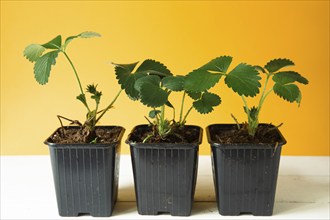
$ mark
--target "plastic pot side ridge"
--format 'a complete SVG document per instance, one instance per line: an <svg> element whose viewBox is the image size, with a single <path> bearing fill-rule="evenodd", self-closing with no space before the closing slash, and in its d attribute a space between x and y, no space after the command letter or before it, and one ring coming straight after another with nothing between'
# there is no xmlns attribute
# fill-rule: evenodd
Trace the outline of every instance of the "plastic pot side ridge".
<svg viewBox="0 0 330 220"><path fill-rule="evenodd" d="M211 146L212 169L218 209L221 215L238 215L242 213L250 213L257 216L270 216L273 212L278 172L280 160L281 148L286 142L281 133L277 130L281 140L275 148L274 144L221 144L211 139L212 128L216 126L226 129L233 126L233 124L215 124L207 127L206 129L208 140Z"/></svg>
<svg viewBox="0 0 330 220"><path fill-rule="evenodd" d="M195 126L191 126L199 129L199 138L197 143L187 144L163 143L156 144L142 143L134 143L130 142L130 134L126 142L130 147L134 178L134 182L138 213L144 215L156 215L160 213L169 213L173 216L190 216L194 197L198 166L198 155L199 145L202 140L202 128ZM143 127L147 127L149 125L139 125L132 130Z"/></svg>
<svg viewBox="0 0 330 220"><path fill-rule="evenodd" d="M106 217L111 216L118 194L119 167L120 157L121 142L125 129L118 126L97 126L107 129L118 127L121 129L115 142L108 144L57 144L50 142L49 137L45 142L49 148L52 167L57 201L59 214L61 216L77 216L83 214L88 214L95 217Z"/></svg>

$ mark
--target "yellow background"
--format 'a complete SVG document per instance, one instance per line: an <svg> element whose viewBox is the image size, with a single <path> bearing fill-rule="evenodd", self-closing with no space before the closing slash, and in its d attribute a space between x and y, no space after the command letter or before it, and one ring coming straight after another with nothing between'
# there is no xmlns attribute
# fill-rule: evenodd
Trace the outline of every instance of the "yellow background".
<svg viewBox="0 0 330 220"><path fill-rule="evenodd" d="M288 142L282 153L286 155L329 155L329 1L235 1L231 2L213 1L183 1L179 2L167 1L154 2L150 1L141 2L79 1L1 1L1 155L24 155L47 154L49 149L42 143L59 125L56 114L75 119L84 120L85 109L75 98L79 91L72 70L61 53L51 74L50 81L46 86L41 86L36 83L33 76L33 65L24 58L22 53L25 47L32 43L44 43L59 34L65 37L77 34L83 31L95 31L101 33L103 38L89 39L77 39L70 44L67 51L78 69L83 84L97 82L104 95L102 102L104 107L112 99L119 89L111 62L129 63L150 58L164 62L174 74L185 74L219 55L230 55L234 57L233 66L241 62L263 65L271 59L283 57L292 59L296 65L293 69L310 79L310 85L301 86L303 97L300 108L283 100L272 94L266 101L260 116L260 122L285 123L280 129ZM221 95L223 103L212 114L200 115L193 110L188 120L188 124L197 124L204 128L209 124L233 122L230 113L234 114L238 120L245 121L241 99L224 85L222 80L212 91ZM120 125L126 128L125 139L133 126L146 122L143 116L149 111L139 103L129 100L123 93L114 107L100 123ZM203 143L200 148L201 154L209 154L209 148L204 132ZM127 145L123 143L122 153L129 153ZM174 103L179 104L179 97L175 97Z"/></svg>

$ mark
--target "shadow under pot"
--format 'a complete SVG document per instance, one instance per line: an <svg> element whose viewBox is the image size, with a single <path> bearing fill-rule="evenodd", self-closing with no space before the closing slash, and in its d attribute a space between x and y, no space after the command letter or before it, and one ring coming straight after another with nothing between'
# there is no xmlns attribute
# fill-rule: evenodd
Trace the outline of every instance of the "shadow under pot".
<svg viewBox="0 0 330 220"><path fill-rule="evenodd" d="M133 129L126 142L130 145L130 149L133 169L135 189L138 213L142 215L156 215L160 213L169 213L173 216L189 216L191 213L195 190L198 166L198 154L199 146L202 140L202 129L197 126L184 126L196 139L191 143L139 143L134 139L135 134L140 133L150 132L152 128L147 125L138 125Z"/></svg>
<svg viewBox="0 0 330 220"><path fill-rule="evenodd" d="M125 130L124 128L117 126L97 126L95 131L112 132L114 139L112 143L62 144L54 143L53 139L54 135L58 135L61 128L58 128L45 142L49 148L55 187L59 216L77 216L87 214L96 217L106 217L111 216L115 203L117 199L121 140ZM74 126L64 127L66 129L79 129L79 127Z"/></svg>
<svg viewBox="0 0 330 220"><path fill-rule="evenodd" d="M207 137L211 147L211 156L213 176L218 210L221 215L237 215L249 213L256 216L269 216L273 214L274 203L281 151L282 147L286 142L278 128L272 125L264 124L258 126L268 126L273 134L272 135L276 141L272 143L260 143L256 144L250 143L222 143L221 133L226 133L230 130L237 129L237 124L213 124L206 128Z"/></svg>

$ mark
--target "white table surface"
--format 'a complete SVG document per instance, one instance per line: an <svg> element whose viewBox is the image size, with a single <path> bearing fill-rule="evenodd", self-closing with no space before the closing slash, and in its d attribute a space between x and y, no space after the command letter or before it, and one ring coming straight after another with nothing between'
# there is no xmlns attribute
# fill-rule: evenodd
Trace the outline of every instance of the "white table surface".
<svg viewBox="0 0 330 220"><path fill-rule="evenodd" d="M1 200L0 219L7 219L122 219L183 219L187 218L192 219L330 219L329 208L330 205L329 200L329 178L330 170L329 157L304 157L282 156L280 166L276 195L274 211L273 216L267 217L255 217L251 215L232 216L221 216L218 211L215 201L215 196L212 176L210 156L200 156L196 190L194 203L191 216L187 217L173 217L168 214L163 214L155 216L146 216L138 214L136 208L131 160L129 155L121 155L118 200L115 206L112 216L107 218L94 218L90 216L70 217L61 217L58 215L52 174L50 160L49 156L1 156Z"/></svg>

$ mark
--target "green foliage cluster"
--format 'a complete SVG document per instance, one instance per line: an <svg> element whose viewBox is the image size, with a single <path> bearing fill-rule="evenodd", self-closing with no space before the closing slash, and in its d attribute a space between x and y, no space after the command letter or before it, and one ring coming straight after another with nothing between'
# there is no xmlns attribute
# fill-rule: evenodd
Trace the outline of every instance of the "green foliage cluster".
<svg viewBox="0 0 330 220"><path fill-rule="evenodd" d="M247 128L250 135L254 136L259 124L259 115L265 100L272 91L281 98L289 102L296 102L300 104L302 97L301 92L297 84L308 84L308 80L295 71L282 69L295 64L290 60L281 58L271 60L264 66L254 66L244 63L240 63L233 68L229 68L232 62L232 56L221 56L214 59L185 75L174 75L163 63L150 59L145 60L141 63L121 64L114 64L116 77L121 88L111 103L104 110L99 110L99 106L102 92L97 90L97 85L92 84L88 85L85 91L90 94L90 98L95 101L95 109L90 109L76 69L68 55L66 49L70 42L77 38L86 38L101 37L97 32L84 32L78 35L67 37L63 43L61 35L44 44L31 44L25 48L24 55L28 60L34 63L34 73L36 81L43 86L48 82L52 66L56 64L56 59L61 52L71 65L81 93L76 97L87 108L86 120L83 126L91 133L94 132L96 124L100 119L114 104L123 89L130 99L139 101L150 108L149 116L153 121L148 120L153 127L153 133L144 140L146 141L151 137L157 137L164 140L169 134L174 134L185 125L188 116L193 108L202 114L207 114L213 111L215 107L221 104L221 98L216 94L209 92L223 77L225 84L241 97L244 104L243 109L247 116ZM175 108L171 103L169 97L174 92L182 92L182 98L178 120L175 119ZM249 107L247 101L248 97L255 98L261 92L258 105ZM194 100L184 115L185 100L187 96ZM168 120L165 116L165 107L173 109L173 118ZM261 84L262 76L266 77L265 82ZM270 78L273 82L273 86L269 86Z"/></svg>
<svg viewBox="0 0 330 220"><path fill-rule="evenodd" d="M296 83L304 84L308 84L308 80L295 71L281 70L286 67L294 65L293 61L286 59L275 59L268 62L264 67L258 66L253 66L242 62L233 68L229 69L232 62L232 57L228 56L221 56L212 60L184 76L179 75L175 77L162 63L151 60L145 60L140 66L136 68L138 63L121 65L115 63L117 79L128 96L133 100L139 100L143 104L154 109L149 112L149 117L156 120L150 123L156 128L153 136L159 136L163 138L179 129L186 123L186 119L192 108L196 109L199 113L204 114L212 112L214 107L221 104L221 98L215 94L208 91L219 82L223 77L225 84L241 97L244 104L243 108L247 116L247 122L246 126L250 135L254 136L259 124L259 115L266 98L272 92L287 101L300 103L302 98L300 90ZM179 121L175 121L175 113L171 121L164 118L165 106L172 108L175 112L175 108L169 101L169 95L173 92L182 92L183 96L181 106ZM183 118L183 108L186 95L194 100L191 106ZM255 98L261 92L258 106L249 107L247 101L247 97ZM262 87L260 73L264 75L266 79ZM274 84L268 89L269 78L273 80Z"/></svg>
<svg viewBox="0 0 330 220"><path fill-rule="evenodd" d="M217 83L221 77L224 77L224 83L242 98L244 105L244 110L247 115L247 128L250 135L254 137L259 124L259 115L265 100L271 92L273 92L283 99L289 102L297 102L300 106L302 95L297 83L304 84L308 84L308 80L295 71L287 70L283 70L283 68L295 65L290 59L274 59L269 61L264 67L258 66L253 66L248 64L242 63L239 64L227 73L229 67L232 61L232 57L226 56L222 56L212 60L200 68L202 70L208 72L203 75L204 80L209 79L211 75ZM258 106L249 107L247 101L246 97L252 97L254 98L261 92ZM260 72L266 78L262 87L261 83L261 79ZM270 78L275 83L267 89ZM197 82L192 80L191 85Z"/></svg>
<svg viewBox="0 0 330 220"><path fill-rule="evenodd" d="M219 96L208 91L212 87L215 85L215 80L211 77L207 79L203 79L203 75L205 72L194 71L185 76L181 75L173 75L169 69L163 64L155 60L147 59L140 64L136 63L130 64L115 64L115 70L118 81L121 87L132 100L138 100L143 104L153 109L149 113L149 117L154 120L153 122L149 121L154 127L154 133L147 137L145 141L154 136L164 139L171 134L176 134L177 130L181 128L185 125L187 117L192 109L193 107L202 114L206 114L212 111L214 107L220 104L221 100ZM182 97L179 120L175 120L175 108L171 103L169 99L170 95L174 92L182 92ZM185 99L188 95L194 100L192 104L185 114L183 115ZM166 106L173 109L173 118L170 120L165 117L165 108ZM196 88L191 85L192 81L200 86ZM187 81L188 77L192 80Z"/></svg>
<svg viewBox="0 0 330 220"><path fill-rule="evenodd" d="M68 61L72 68L74 73L80 90L80 94L76 97L85 107L87 111L86 116L86 120L83 126L87 131L86 135L89 137L83 138L88 142L94 141L95 135L95 127L97 123L108 110L112 107L114 103L117 99L121 91L121 89L117 94L112 102L103 110L99 110L99 106L102 94L102 92L97 90L97 85L91 84L87 86L85 91L84 91L77 71L72 61L68 55L66 51L67 47L74 39L79 38L91 38L100 37L101 35L95 32L83 32L77 35L68 37L62 43L62 37L63 36L59 35L53 39L46 43L42 44L34 44L28 45L25 49L23 53L26 58L34 64L34 75L36 80L39 84L43 85L47 84L49 79L52 66L56 65L56 60L59 54L62 53ZM85 92L90 94L90 98L95 101L95 108L91 109L87 101ZM60 116L59 119L62 118L69 120L74 123L76 123L76 121L68 119L64 117Z"/></svg>

